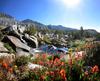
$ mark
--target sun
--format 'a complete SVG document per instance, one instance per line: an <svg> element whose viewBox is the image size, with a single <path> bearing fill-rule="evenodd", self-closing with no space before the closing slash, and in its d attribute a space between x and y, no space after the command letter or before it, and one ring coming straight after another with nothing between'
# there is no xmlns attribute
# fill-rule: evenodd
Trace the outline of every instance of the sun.
<svg viewBox="0 0 100 81"><path fill-rule="evenodd" d="M72 8L76 7L80 4L81 0L62 0L62 1L67 7Z"/></svg>

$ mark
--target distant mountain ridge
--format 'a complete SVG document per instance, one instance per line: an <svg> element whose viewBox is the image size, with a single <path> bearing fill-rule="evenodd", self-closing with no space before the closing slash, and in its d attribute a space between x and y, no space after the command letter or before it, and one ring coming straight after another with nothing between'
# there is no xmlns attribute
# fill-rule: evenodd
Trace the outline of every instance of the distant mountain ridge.
<svg viewBox="0 0 100 81"><path fill-rule="evenodd" d="M65 27L61 25L45 25L36 21L31 20L29 19L25 19L27 20L23 20L22 23L27 24L35 25L39 27L47 27L48 29L57 30L69 30L67 31L78 30L73 28L67 27Z"/></svg>
<svg viewBox="0 0 100 81"><path fill-rule="evenodd" d="M46 26L50 29L59 30L67 30L65 31L69 30L67 31L78 30L73 28L63 26L61 25L48 25Z"/></svg>
<svg viewBox="0 0 100 81"><path fill-rule="evenodd" d="M26 19L21 21L16 20L15 18L9 15L4 13L0 13L0 25L8 26L9 25L14 25L15 24L27 26L25 25L29 26L28 25L30 26L31 25L37 26L35 27L43 29L47 28L53 30L59 30L70 31L74 31L79 30L74 28L68 27L67 27L60 25L46 25L36 21L30 19ZM84 30L90 33L97 33L97 31L93 29L86 29L88 30Z"/></svg>
<svg viewBox="0 0 100 81"><path fill-rule="evenodd" d="M85 29L84 31L89 33L93 35L97 34L98 32L96 30L92 29Z"/></svg>
<svg viewBox="0 0 100 81"><path fill-rule="evenodd" d="M35 23L36 24L44 25L43 24L36 21L34 21L30 19L26 19L20 22L24 23L28 23L33 24Z"/></svg>
<svg viewBox="0 0 100 81"><path fill-rule="evenodd" d="M37 27L43 29L41 28L46 28L46 25L43 24L39 22L31 20L32 19L26 19L20 22L26 25L33 25Z"/></svg>

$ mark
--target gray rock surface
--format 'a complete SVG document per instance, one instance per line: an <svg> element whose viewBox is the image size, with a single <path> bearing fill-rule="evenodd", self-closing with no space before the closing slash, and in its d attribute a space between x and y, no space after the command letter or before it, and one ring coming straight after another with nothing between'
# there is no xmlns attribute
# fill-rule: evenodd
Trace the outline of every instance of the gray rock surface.
<svg viewBox="0 0 100 81"><path fill-rule="evenodd" d="M29 56L30 54L30 52L26 52L19 48L16 48L16 57L25 56Z"/></svg>
<svg viewBox="0 0 100 81"><path fill-rule="evenodd" d="M33 69L38 68L43 69L41 68L45 67L37 64L29 63L28 65L29 69Z"/></svg>
<svg viewBox="0 0 100 81"><path fill-rule="evenodd" d="M25 27L24 26L16 25L11 25L13 26L9 26L2 30L3 31L9 33L7 34L15 37L16 37L23 43L27 45L28 45L33 48L37 48L38 46L38 41L36 37L34 36L30 36L27 34L23 35L23 33L25 29Z"/></svg>
<svg viewBox="0 0 100 81"><path fill-rule="evenodd" d="M25 44L21 42L22 41L17 38L18 37L11 36L6 36L5 39L8 43L8 41L11 42L12 46L13 47L22 49L27 51L28 53L30 51L30 47ZM16 50L15 49L15 51L16 51Z"/></svg>
<svg viewBox="0 0 100 81"><path fill-rule="evenodd" d="M23 37L23 41L24 39L30 47L34 48L38 48L38 41L36 37L34 36L30 36L27 34L26 33Z"/></svg>
<svg viewBox="0 0 100 81"><path fill-rule="evenodd" d="M0 24L3 25L7 26L8 25L13 25L17 23L17 21L15 19L11 18L0 18Z"/></svg>

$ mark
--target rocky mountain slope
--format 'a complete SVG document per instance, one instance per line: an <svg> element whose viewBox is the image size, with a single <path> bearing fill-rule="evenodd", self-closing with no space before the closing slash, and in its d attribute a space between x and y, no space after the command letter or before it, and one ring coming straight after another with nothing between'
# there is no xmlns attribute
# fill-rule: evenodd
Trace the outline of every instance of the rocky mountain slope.
<svg viewBox="0 0 100 81"><path fill-rule="evenodd" d="M35 26L36 28L45 29L56 30L69 31L76 31L77 29L69 27L67 27L60 25L46 25L36 21L30 19L26 19L21 21L15 20L17 19L9 15L4 13L0 13L0 25L6 26L17 25L26 26L24 27ZM87 31L86 29L86 32L93 33L93 34L97 33L97 31L92 29L88 29Z"/></svg>

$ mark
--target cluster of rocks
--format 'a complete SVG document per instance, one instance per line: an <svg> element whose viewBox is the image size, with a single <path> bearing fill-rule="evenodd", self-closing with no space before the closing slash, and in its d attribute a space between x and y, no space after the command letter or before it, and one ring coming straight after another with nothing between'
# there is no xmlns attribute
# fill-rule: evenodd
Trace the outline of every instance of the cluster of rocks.
<svg viewBox="0 0 100 81"><path fill-rule="evenodd" d="M57 47L63 47L67 46L68 42L67 42L69 38L70 37L66 34L67 35L60 35L53 33L48 34L50 33L46 33L45 36L47 36L51 42L51 44L55 45Z"/></svg>
<svg viewBox="0 0 100 81"><path fill-rule="evenodd" d="M0 18L0 24L3 25L7 26L8 25L13 25L17 22L13 19L5 18Z"/></svg>
<svg viewBox="0 0 100 81"><path fill-rule="evenodd" d="M31 36L27 34L23 33L25 29L25 27L17 25L11 25L13 26L9 26L3 29L2 28L2 32L6 34L2 40L4 43L8 43L16 53L18 56L21 55L31 55L29 54L33 52L30 51L34 48L38 48L38 41L36 37L35 36Z"/></svg>

